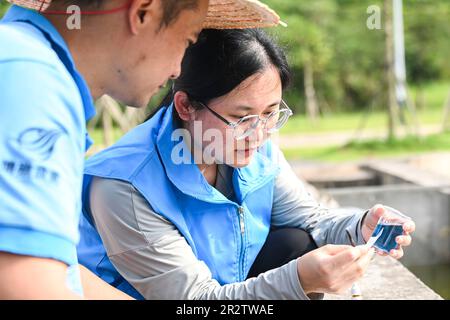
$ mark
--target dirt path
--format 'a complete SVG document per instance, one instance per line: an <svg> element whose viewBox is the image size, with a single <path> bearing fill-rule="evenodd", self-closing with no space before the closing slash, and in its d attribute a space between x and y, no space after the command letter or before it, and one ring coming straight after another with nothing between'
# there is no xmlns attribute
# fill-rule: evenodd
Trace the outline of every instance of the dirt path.
<svg viewBox="0 0 450 320"><path fill-rule="evenodd" d="M321 147L337 145L343 145L353 140L357 137L355 131L341 131L337 132L331 132L308 134L294 134L282 135L274 138L277 139L280 146L287 149L310 147ZM357 141L365 140L386 138L387 134L385 129L365 129L358 137ZM423 126L420 130L420 134L421 136L439 133L441 129L441 127L437 125L432 125L430 126ZM404 130L398 130L397 137L405 137L408 133Z"/></svg>

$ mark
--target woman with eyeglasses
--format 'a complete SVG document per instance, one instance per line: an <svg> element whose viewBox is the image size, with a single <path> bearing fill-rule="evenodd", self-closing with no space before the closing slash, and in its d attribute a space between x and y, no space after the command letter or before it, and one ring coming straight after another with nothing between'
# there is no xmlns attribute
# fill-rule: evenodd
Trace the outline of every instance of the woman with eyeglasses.
<svg viewBox="0 0 450 320"><path fill-rule="evenodd" d="M282 98L282 92L288 85L290 74L284 53L269 36L260 30L204 30L197 43L188 50L183 62L181 75L161 106L150 119L127 134L119 142L88 160L84 185L79 261L109 283L136 298L155 299L305 299L322 297L322 293L339 293L346 290L363 275L370 261L373 249L350 246L350 237L358 244L364 244L370 237L383 210L376 206L366 212L339 212L330 210L317 203L307 191L284 158L282 153L269 138L285 124L292 113ZM414 230L414 224L404 226L405 234L397 239L399 245L390 255L399 258L403 253L400 245L409 245L411 239L408 233Z"/></svg>

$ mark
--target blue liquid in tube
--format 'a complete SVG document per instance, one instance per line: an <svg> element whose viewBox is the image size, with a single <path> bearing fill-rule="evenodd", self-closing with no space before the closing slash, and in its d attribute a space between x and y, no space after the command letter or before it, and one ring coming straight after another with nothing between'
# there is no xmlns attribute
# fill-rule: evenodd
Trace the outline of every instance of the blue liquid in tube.
<svg viewBox="0 0 450 320"><path fill-rule="evenodd" d="M397 248L398 245L396 241L396 237L403 234L403 226L400 224L392 224L378 223L373 233L374 236L378 235L382 231L381 236L377 240L374 245L376 248L387 253L391 250Z"/></svg>

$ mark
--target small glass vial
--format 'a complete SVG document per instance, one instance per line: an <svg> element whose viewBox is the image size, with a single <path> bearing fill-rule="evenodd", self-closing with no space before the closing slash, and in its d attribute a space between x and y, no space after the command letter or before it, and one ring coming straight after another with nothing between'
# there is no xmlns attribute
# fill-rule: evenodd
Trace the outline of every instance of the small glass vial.
<svg viewBox="0 0 450 320"><path fill-rule="evenodd" d="M411 219L397 210L387 206L383 206L384 208L384 213L379 219L378 223L372 235L372 237L379 235L381 232L380 236L374 244L374 246L376 249L389 254L390 250L395 249L399 246L396 241L396 237L403 234L403 224L408 221L411 221Z"/></svg>

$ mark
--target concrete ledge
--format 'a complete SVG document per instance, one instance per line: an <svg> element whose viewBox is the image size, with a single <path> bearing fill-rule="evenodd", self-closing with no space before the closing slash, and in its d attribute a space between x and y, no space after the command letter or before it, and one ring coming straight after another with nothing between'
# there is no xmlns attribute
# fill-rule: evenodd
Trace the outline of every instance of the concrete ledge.
<svg viewBox="0 0 450 320"><path fill-rule="evenodd" d="M405 248L405 256L401 261L407 266L414 266L449 263L450 259L450 194L443 192L447 188L435 187L425 187L413 185L391 185L387 186L331 189L325 191L343 207L349 206L367 209L378 203L385 204L397 209L411 217L416 222L416 231L413 236L414 240L410 247Z"/></svg>
<svg viewBox="0 0 450 320"><path fill-rule="evenodd" d="M381 179L383 184L393 184L408 183L426 187L445 186L450 186L450 178L442 174L422 169L409 163L388 161L380 161L378 162L361 166L366 170L371 171L377 174Z"/></svg>
<svg viewBox="0 0 450 320"><path fill-rule="evenodd" d="M358 282L362 292L363 300L442 300L444 299L428 287L419 279L398 261L390 257L386 257L376 256L372 261L365 276ZM324 300L351 300L350 292L342 296L326 294Z"/></svg>
<svg viewBox="0 0 450 320"><path fill-rule="evenodd" d="M403 265L417 267L438 264L447 264L450 260L450 177L446 160L443 166L435 168L435 163L429 162L429 158L423 157L418 164L409 160L378 162L354 165L375 175L377 183L367 183L367 186L354 186L350 176L342 180L342 173L349 175L355 174L356 179L367 181L367 177L360 175L358 170L353 170L346 168L338 171L338 166L308 165L297 163L292 164L296 174L301 178L312 181L323 187L331 181L333 186L341 186L318 191L316 193L334 201L334 207L357 207L367 209L379 202L396 208L410 216L416 223L416 229L413 244L405 249L405 254L401 263L392 258L376 256L373 260L366 274L359 282L365 300L440 300L444 299L426 285ZM325 300L348 300L352 297L349 292L343 296L331 295L325 295Z"/></svg>

